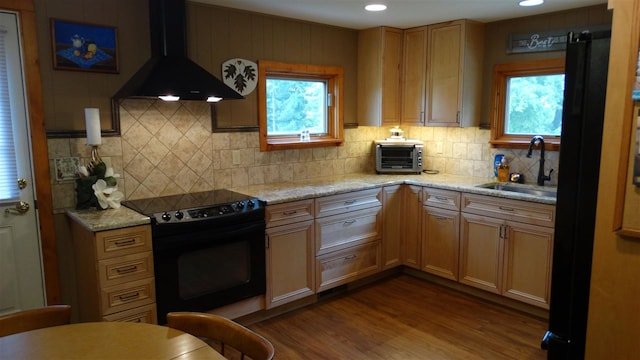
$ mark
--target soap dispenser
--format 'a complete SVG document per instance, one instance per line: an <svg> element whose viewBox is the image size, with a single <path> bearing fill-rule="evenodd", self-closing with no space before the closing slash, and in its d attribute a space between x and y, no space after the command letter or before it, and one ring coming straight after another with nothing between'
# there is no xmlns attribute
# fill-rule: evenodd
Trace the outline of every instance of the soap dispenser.
<svg viewBox="0 0 640 360"><path fill-rule="evenodd" d="M498 181L501 182L507 182L509 177L509 165L508 165L506 157L502 157L500 164L498 167Z"/></svg>

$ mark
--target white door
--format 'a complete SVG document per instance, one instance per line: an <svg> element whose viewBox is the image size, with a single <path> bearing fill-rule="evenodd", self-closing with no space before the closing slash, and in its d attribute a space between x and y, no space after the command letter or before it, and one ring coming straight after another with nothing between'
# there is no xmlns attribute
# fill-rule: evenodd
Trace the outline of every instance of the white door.
<svg viewBox="0 0 640 360"><path fill-rule="evenodd" d="M35 206L31 149L21 48L17 14L0 10L0 315L26 309L43 306L45 302L45 296L38 222Z"/></svg>

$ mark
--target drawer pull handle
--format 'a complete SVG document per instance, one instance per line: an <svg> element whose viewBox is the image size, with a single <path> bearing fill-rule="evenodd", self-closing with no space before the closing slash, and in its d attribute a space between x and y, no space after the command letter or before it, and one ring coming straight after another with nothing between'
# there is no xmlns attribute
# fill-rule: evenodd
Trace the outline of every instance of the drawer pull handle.
<svg viewBox="0 0 640 360"><path fill-rule="evenodd" d="M344 205L348 205L346 206L354 204L357 201L355 200L348 200L344 202Z"/></svg>
<svg viewBox="0 0 640 360"><path fill-rule="evenodd" d="M515 209L511 208L500 206L499 209L505 211L511 211L509 212L515 211L513 210Z"/></svg>
<svg viewBox="0 0 640 360"><path fill-rule="evenodd" d="M124 295L120 295L118 298L122 301L124 302L129 301L136 299L140 297L140 293L139 292L135 292L135 293L126 294Z"/></svg>
<svg viewBox="0 0 640 360"><path fill-rule="evenodd" d="M354 254L352 255L347 256L343 259L348 260L352 260L356 258L358 256Z"/></svg>
<svg viewBox="0 0 640 360"><path fill-rule="evenodd" d="M295 210L291 210L293 211L287 211L283 212L283 215L288 216L296 214L298 212Z"/></svg>
<svg viewBox="0 0 640 360"><path fill-rule="evenodd" d="M447 197L439 196L435 196L436 199L440 201L444 201L444 202L448 201L448 198Z"/></svg>
<svg viewBox="0 0 640 360"><path fill-rule="evenodd" d="M439 221L444 221L448 220L448 218L439 216L434 216L435 219Z"/></svg>
<svg viewBox="0 0 640 360"><path fill-rule="evenodd" d="M129 246L135 243L135 239L133 238L125 240L119 240L114 242L115 245L119 247Z"/></svg>
<svg viewBox="0 0 640 360"><path fill-rule="evenodd" d="M136 265L132 265L130 266L119 268L117 268L116 271L119 274L126 274L134 272L137 270L137 266Z"/></svg>
<svg viewBox="0 0 640 360"><path fill-rule="evenodd" d="M343 223L343 225L348 226L353 224L357 221L354 219L350 219L352 220L348 220Z"/></svg>

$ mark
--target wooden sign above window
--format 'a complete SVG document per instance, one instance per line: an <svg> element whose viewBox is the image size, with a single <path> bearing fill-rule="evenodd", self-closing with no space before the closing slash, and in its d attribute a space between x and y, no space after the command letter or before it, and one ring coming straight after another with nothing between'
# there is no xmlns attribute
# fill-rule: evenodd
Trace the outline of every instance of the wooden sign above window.
<svg viewBox="0 0 640 360"><path fill-rule="evenodd" d="M589 28L575 29L567 29L551 30L527 33L515 34L510 34L509 36L506 53L510 54L555 51L564 51L566 48L567 36L569 32L582 32L587 31L591 32L610 29L611 25L600 25L596 26L589 26Z"/></svg>
<svg viewBox="0 0 640 360"><path fill-rule="evenodd" d="M507 53L526 53L533 52L556 51L562 51L566 49L567 35L569 31L565 30L553 30L551 31L547 31L523 34L511 34L509 37L507 49Z"/></svg>

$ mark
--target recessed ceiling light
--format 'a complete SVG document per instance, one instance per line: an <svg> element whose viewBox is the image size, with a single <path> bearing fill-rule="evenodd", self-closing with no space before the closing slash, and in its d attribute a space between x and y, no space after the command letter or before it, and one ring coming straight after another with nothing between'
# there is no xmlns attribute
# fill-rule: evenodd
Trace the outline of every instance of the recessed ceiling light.
<svg viewBox="0 0 640 360"><path fill-rule="evenodd" d="M519 6L528 7L532 6L536 6L540 5L544 3L544 0L523 0L519 2Z"/></svg>
<svg viewBox="0 0 640 360"><path fill-rule="evenodd" d="M386 10L387 6L383 4L370 4L365 6L365 10L374 12L377 11L381 11Z"/></svg>

